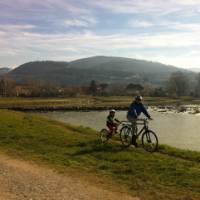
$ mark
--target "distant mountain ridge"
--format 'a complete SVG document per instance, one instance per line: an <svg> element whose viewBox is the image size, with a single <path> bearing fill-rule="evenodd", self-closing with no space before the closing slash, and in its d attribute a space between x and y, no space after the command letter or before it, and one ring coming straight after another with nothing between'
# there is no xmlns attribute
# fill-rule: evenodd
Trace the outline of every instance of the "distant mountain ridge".
<svg viewBox="0 0 200 200"><path fill-rule="evenodd" d="M39 61L31 62L23 64L8 73L8 75L14 79L19 82L23 82L25 79L30 78L34 80L47 81L51 81L56 82L61 84L76 85L88 85L91 80L95 80L99 82L114 83L136 83L157 85L161 85L167 80L171 73L178 71L182 71L188 74L188 71L183 69L172 66L166 65L160 63L142 60L128 58L118 57L94 56L96 57L92 57L80 59L70 62L43 61Z"/></svg>
<svg viewBox="0 0 200 200"><path fill-rule="evenodd" d="M194 72L198 72L199 73L200 72L200 68L190 68L190 70Z"/></svg>
<svg viewBox="0 0 200 200"><path fill-rule="evenodd" d="M119 57L114 57L98 56L94 56L96 57L85 58L76 60L69 63L69 67L80 68L85 68L90 69L95 67L95 68L108 69L106 70L111 69L113 70L113 67L115 67L115 70L126 71L149 72L150 71L151 72L155 70L159 70L164 72L169 71L179 70L181 68L174 67L176 66L165 65L161 63L143 60L129 58Z"/></svg>
<svg viewBox="0 0 200 200"><path fill-rule="evenodd" d="M5 68L0 68L0 76L7 74L11 69L9 68L3 67Z"/></svg>

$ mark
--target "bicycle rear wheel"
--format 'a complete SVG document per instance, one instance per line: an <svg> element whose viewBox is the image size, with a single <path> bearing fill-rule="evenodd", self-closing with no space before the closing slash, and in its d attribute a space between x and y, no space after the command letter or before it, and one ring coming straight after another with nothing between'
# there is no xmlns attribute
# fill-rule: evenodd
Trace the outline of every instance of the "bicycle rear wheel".
<svg viewBox="0 0 200 200"><path fill-rule="evenodd" d="M153 131L149 130L148 130L144 132L142 136L142 145L145 150L149 152L155 152L157 150L158 146L158 139L156 135Z"/></svg>
<svg viewBox="0 0 200 200"><path fill-rule="evenodd" d="M132 141L132 128L128 126L124 126L120 131L120 138L123 145L127 147L131 145Z"/></svg>
<svg viewBox="0 0 200 200"><path fill-rule="evenodd" d="M102 129L100 132L100 138L102 143L104 143L108 141L109 137L109 133L107 129Z"/></svg>

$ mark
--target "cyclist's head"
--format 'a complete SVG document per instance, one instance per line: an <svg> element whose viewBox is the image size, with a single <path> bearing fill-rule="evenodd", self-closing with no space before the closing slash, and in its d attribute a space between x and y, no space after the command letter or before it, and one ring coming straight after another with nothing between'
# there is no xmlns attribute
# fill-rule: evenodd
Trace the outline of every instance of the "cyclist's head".
<svg viewBox="0 0 200 200"><path fill-rule="evenodd" d="M142 96L136 96L135 99L136 102L141 102L143 100Z"/></svg>
<svg viewBox="0 0 200 200"><path fill-rule="evenodd" d="M113 109L108 112L112 115L115 115L115 112L117 112Z"/></svg>

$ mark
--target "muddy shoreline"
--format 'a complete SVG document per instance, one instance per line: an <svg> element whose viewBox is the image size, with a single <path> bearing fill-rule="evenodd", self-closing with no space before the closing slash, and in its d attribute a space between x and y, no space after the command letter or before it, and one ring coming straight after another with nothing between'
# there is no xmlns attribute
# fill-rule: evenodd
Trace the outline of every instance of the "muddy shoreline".
<svg viewBox="0 0 200 200"><path fill-rule="evenodd" d="M128 106L34 106L24 106L13 105L11 106L0 106L0 109L5 109L18 111L27 112L40 112L67 111L82 111L86 112L93 111L103 111L107 110L114 109L121 111L125 111L128 110ZM159 105L155 106L149 106L150 109L158 112L167 113L181 113L196 114L200 113L200 106L198 105L183 105L179 106L171 105L164 106Z"/></svg>
<svg viewBox="0 0 200 200"><path fill-rule="evenodd" d="M48 107L40 106L35 107L27 106L22 107L20 106L12 106L10 107L0 107L0 109L6 109L18 111L39 111L43 112L48 111L101 111L113 109L120 110L127 110L128 108L128 106L118 106L120 107L112 106L98 106L94 107L80 106L55 106L57 107L52 106Z"/></svg>

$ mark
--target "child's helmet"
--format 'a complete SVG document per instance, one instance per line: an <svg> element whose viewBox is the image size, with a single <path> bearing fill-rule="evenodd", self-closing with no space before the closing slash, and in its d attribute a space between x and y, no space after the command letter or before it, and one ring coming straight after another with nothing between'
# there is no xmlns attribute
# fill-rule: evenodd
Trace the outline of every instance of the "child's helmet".
<svg viewBox="0 0 200 200"><path fill-rule="evenodd" d="M110 112L111 113L115 113L117 111L115 109L111 109Z"/></svg>

